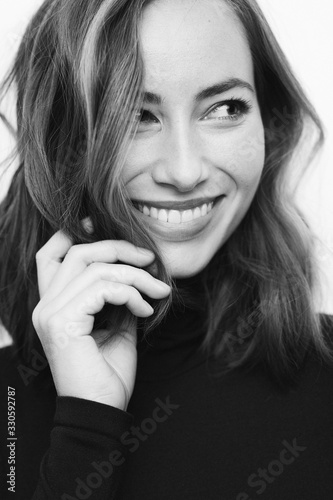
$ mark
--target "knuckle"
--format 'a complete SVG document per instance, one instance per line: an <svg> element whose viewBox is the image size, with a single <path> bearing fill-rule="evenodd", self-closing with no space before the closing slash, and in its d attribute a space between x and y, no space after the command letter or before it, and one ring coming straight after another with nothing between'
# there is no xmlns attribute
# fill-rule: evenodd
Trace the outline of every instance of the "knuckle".
<svg viewBox="0 0 333 500"><path fill-rule="evenodd" d="M40 312L39 303L34 309L32 313L32 322L34 327L37 328L39 324L39 316Z"/></svg>
<svg viewBox="0 0 333 500"><path fill-rule="evenodd" d="M33 311L32 316L32 321L35 327L36 326L41 326L45 321L47 317L45 313L45 308L42 307L42 303L40 302L39 302Z"/></svg>
<svg viewBox="0 0 333 500"><path fill-rule="evenodd" d="M101 248L105 250L113 250L115 246L115 242L111 240L101 240L103 241L99 241L98 243Z"/></svg>
<svg viewBox="0 0 333 500"><path fill-rule="evenodd" d="M60 327L60 323L59 318L56 314L51 315L48 313L50 312L45 309L41 312L40 319L40 323L45 331L49 333L56 331L58 331Z"/></svg>
<svg viewBox="0 0 333 500"><path fill-rule="evenodd" d="M96 311L101 309L106 302L112 298L112 291L106 282L101 281L90 296L86 298L84 302L81 304L80 309L82 313L86 315L88 311L91 312L92 310Z"/></svg>
<svg viewBox="0 0 333 500"><path fill-rule="evenodd" d="M107 291L116 292L124 292L126 286L121 283L114 281L113 281L106 285L106 286L104 285Z"/></svg>
<svg viewBox="0 0 333 500"><path fill-rule="evenodd" d="M116 260L118 259L118 254L113 241L109 240L103 240L92 243L77 245L78 246L84 249L90 249L95 251L99 255L107 255L109 259ZM95 262L90 262L90 266Z"/></svg>
<svg viewBox="0 0 333 500"><path fill-rule="evenodd" d="M128 271L125 266L112 266L114 267L110 268L110 278L111 280L122 281L126 281L128 276Z"/></svg>
<svg viewBox="0 0 333 500"><path fill-rule="evenodd" d="M136 271L139 277L143 279L151 279L152 277L148 272L140 268L139 267Z"/></svg>
<svg viewBox="0 0 333 500"><path fill-rule="evenodd" d="M105 265L103 263L97 262L92 262L87 268L87 272L90 274L99 276L100 277L102 276L105 269Z"/></svg>
<svg viewBox="0 0 333 500"><path fill-rule="evenodd" d="M95 276L97 275L101 280L106 279L112 281L119 282L126 281L128 276L128 270L123 266L118 265L108 264L98 262L94 262L88 266L88 272Z"/></svg>
<svg viewBox="0 0 333 500"><path fill-rule="evenodd" d="M43 247L40 249L39 249L35 255L35 259L38 263L39 262L45 259L45 251Z"/></svg>
<svg viewBox="0 0 333 500"><path fill-rule="evenodd" d="M110 283L115 283L115 284L124 282L125 281L125 277L123 272L119 270L112 269L111 271L110 269L106 275L106 277L109 281L110 279Z"/></svg>
<svg viewBox="0 0 333 500"><path fill-rule="evenodd" d="M93 308L93 309L101 307L105 301L105 299L107 291L107 287L102 283L103 284L99 286L94 289L92 294L88 296L80 306L80 311L86 314L87 312L87 308Z"/></svg>
<svg viewBox="0 0 333 500"><path fill-rule="evenodd" d="M76 259L81 252L82 245L74 245L72 246L71 246L67 253L65 257L65 259L71 258Z"/></svg>
<svg viewBox="0 0 333 500"><path fill-rule="evenodd" d="M52 305L47 305L43 308L41 302L34 311L37 324L44 334L55 332L61 330L62 319L58 314L54 314L53 310Z"/></svg>
<svg viewBox="0 0 333 500"><path fill-rule="evenodd" d="M139 291L135 288L133 287L129 287L129 293L131 298L135 300L141 299L143 300L141 295Z"/></svg>
<svg viewBox="0 0 333 500"><path fill-rule="evenodd" d="M113 248L114 246L113 241L111 240L102 240L98 242L100 247L107 249Z"/></svg>
<svg viewBox="0 0 333 500"><path fill-rule="evenodd" d="M72 321L65 323L65 324L63 329L66 334L71 335L75 335L81 332L82 327L80 323L73 321Z"/></svg>
<svg viewBox="0 0 333 500"><path fill-rule="evenodd" d="M111 258L115 260L118 260L119 258L119 253L117 247L117 242L116 242L112 240L105 240L100 242L101 244L102 251L108 252Z"/></svg>

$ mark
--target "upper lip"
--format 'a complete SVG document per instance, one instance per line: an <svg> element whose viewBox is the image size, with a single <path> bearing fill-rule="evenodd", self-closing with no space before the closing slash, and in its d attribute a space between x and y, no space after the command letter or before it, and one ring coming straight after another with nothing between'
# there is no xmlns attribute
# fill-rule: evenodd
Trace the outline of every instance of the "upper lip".
<svg viewBox="0 0 333 500"><path fill-rule="evenodd" d="M211 203L221 196L215 196L217 197L202 198L198 198L182 201L152 201L132 199L132 203L138 205L144 205L150 207L154 207L160 209L173 210L171 209L178 210L187 210L202 206L202 205Z"/></svg>

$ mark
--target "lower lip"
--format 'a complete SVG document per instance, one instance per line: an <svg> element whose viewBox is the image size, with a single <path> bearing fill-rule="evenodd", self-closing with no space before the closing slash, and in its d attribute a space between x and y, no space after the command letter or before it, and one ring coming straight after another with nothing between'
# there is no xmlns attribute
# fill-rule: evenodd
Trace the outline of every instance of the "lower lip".
<svg viewBox="0 0 333 500"><path fill-rule="evenodd" d="M224 200L225 196L221 196L215 200L212 210L206 215L188 222L178 224L174 223L170 223L158 220L144 214L139 210L137 210L141 217L155 235L165 240L176 242L181 242L190 240L199 235L207 228L215 213L219 208Z"/></svg>

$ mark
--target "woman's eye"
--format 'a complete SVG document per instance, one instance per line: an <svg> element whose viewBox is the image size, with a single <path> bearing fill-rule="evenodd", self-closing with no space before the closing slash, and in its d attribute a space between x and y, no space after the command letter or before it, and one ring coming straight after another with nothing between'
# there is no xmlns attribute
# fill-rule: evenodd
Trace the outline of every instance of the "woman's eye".
<svg viewBox="0 0 333 500"><path fill-rule="evenodd" d="M136 113L136 121L140 124L158 123L159 123L158 119L150 112L146 110L142 109Z"/></svg>
<svg viewBox="0 0 333 500"><path fill-rule="evenodd" d="M236 100L232 99L232 100L225 101L214 107L203 119L206 120L236 121L241 119L244 115L248 113L252 107L249 101L241 100L242 99Z"/></svg>

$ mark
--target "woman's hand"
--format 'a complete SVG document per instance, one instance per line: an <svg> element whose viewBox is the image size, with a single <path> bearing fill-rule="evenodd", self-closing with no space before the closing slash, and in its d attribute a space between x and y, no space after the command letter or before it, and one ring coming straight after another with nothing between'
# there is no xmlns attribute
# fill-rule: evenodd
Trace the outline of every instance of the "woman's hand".
<svg viewBox="0 0 333 500"><path fill-rule="evenodd" d="M136 345L136 326L127 331L114 333L112 340L103 347L98 344L106 332L102 330L93 332L94 316L107 303L115 305L126 305L133 315L139 317L148 317L153 313L153 309L141 296L140 291L152 298L159 299L165 298L170 292L170 287L139 268L147 266L153 262L155 256L149 251L141 249L126 241L110 240L73 246L72 241L60 230L40 249L36 255L40 301L33 312L32 321L47 356L57 392L59 396L72 396L104 403L125 410L133 391L135 379L137 358ZM130 265L116 264L119 260Z"/></svg>

